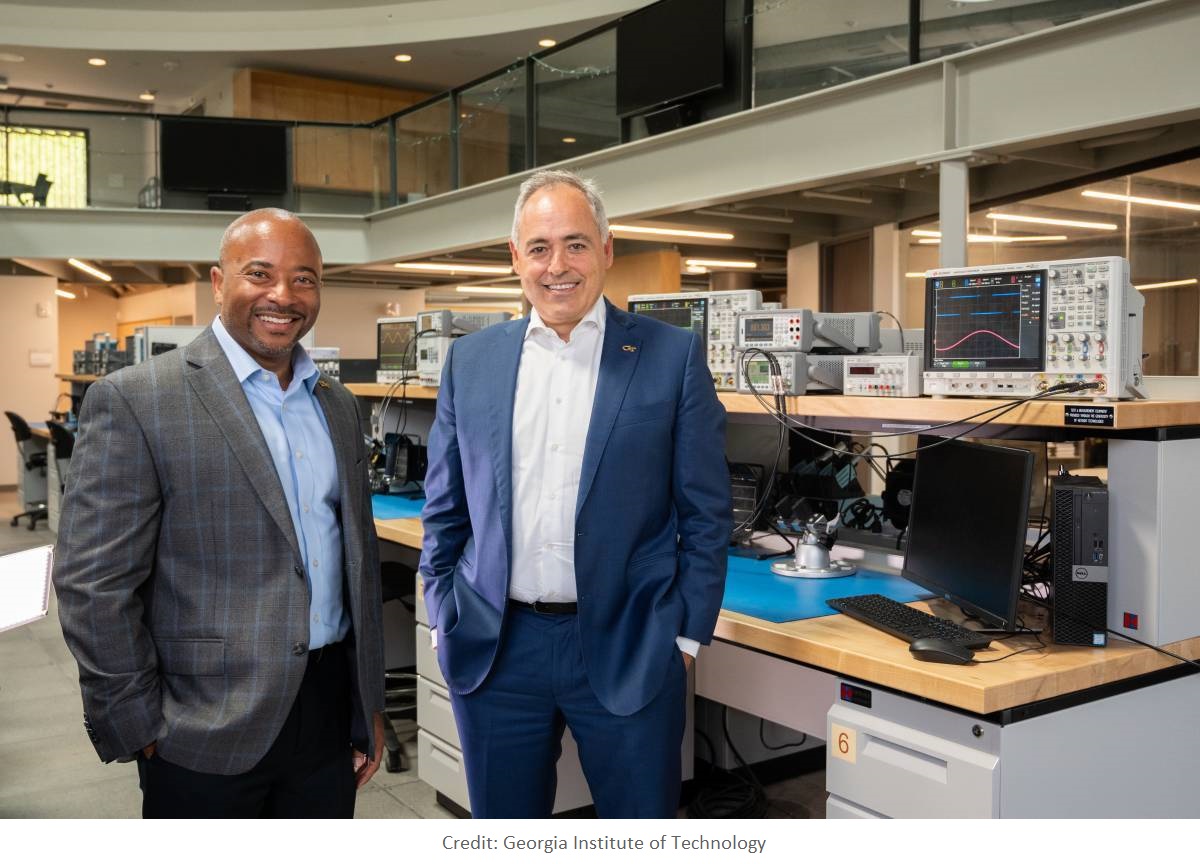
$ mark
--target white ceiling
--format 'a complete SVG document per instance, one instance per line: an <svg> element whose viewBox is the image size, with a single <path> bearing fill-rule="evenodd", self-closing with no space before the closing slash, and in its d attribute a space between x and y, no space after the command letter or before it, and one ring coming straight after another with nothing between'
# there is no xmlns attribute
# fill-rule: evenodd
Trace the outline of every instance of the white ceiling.
<svg viewBox="0 0 1200 864"><path fill-rule="evenodd" d="M78 109L83 97L114 101L108 105L171 113L186 110L199 93L228 78L231 69L251 67L309 74L435 92L457 86L504 67L539 49L537 41L549 37L561 42L599 26L647 0L591 0L587 3L510 0L503 16L494 12L499 4L477 0L413 0L398 3L375 0L175 0L167 13L153 0L45 0L37 6L1 3L0 77L7 78L8 91L0 90L0 103L42 106L47 98ZM159 95L152 109L136 99L144 89ZM87 59L98 56L109 61L103 68L88 66ZM396 53L412 54L413 62L403 64L393 61Z"/></svg>

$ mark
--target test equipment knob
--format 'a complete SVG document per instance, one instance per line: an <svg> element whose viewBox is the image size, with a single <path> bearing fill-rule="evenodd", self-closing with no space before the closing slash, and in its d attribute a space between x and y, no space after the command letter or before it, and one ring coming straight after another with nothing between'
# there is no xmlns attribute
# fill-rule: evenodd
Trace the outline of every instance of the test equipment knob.
<svg viewBox="0 0 1200 864"><path fill-rule="evenodd" d="M1057 335L1053 333L1049 333L1047 337L1047 342L1051 344L1058 342Z"/></svg>
<svg viewBox="0 0 1200 864"><path fill-rule="evenodd" d="M1089 335L1086 333L1079 333L1078 336L1078 342L1086 344L1089 340Z"/></svg>
<svg viewBox="0 0 1200 864"><path fill-rule="evenodd" d="M1062 335L1062 341L1065 343L1070 343L1073 341L1073 337L1071 333L1067 333Z"/></svg>

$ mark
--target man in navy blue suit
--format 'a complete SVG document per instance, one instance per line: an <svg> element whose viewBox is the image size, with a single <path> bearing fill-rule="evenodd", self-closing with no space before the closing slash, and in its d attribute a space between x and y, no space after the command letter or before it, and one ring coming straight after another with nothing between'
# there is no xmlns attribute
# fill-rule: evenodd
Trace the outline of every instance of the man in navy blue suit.
<svg viewBox="0 0 1200 864"><path fill-rule="evenodd" d="M717 399L699 338L694 333L616 309L601 296L614 245L595 184L567 171L547 170L525 180L516 204L509 251L532 309L530 315L456 340L445 365L430 446L421 571L438 660L449 687L463 750L472 812L477 817L546 817L552 812L563 727L571 728L598 814L604 817L673 817L678 805L687 671L700 645L711 640L722 597L731 520L730 486L724 456L724 411Z"/></svg>

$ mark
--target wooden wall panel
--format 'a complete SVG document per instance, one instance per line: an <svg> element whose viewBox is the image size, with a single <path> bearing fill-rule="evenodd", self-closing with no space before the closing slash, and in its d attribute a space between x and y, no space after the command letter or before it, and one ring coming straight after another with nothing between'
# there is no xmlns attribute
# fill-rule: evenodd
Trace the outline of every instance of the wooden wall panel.
<svg viewBox="0 0 1200 864"><path fill-rule="evenodd" d="M616 259L607 275L604 294L614 305L623 310L627 308L627 300L630 295L656 293L678 293L681 289L681 257L677 250L657 250L649 252L623 256Z"/></svg>

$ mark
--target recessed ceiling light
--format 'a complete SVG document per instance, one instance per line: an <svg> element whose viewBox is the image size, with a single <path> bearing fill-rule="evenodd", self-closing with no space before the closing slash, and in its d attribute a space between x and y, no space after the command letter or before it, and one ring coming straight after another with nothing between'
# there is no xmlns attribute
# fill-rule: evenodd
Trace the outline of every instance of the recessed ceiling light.
<svg viewBox="0 0 1200 864"><path fill-rule="evenodd" d="M394 55L394 59L396 62L405 63L411 62L413 59L412 55L404 53Z"/></svg>
<svg viewBox="0 0 1200 864"><path fill-rule="evenodd" d="M68 264L105 282L111 282L113 277L109 274L90 264L75 258L68 258Z"/></svg>
<svg viewBox="0 0 1200 864"><path fill-rule="evenodd" d="M1043 217L1037 217L995 212L990 212L985 215L988 219L1038 224L1047 224L1066 227L1075 227L1102 230L1118 230L1118 225L1111 223L1106 223Z"/></svg>
<svg viewBox="0 0 1200 864"><path fill-rule="evenodd" d="M577 142L576 137L568 136L561 139L562 143L569 144L573 144Z"/></svg>
<svg viewBox="0 0 1200 864"><path fill-rule="evenodd" d="M1138 290L1147 290L1185 286L1197 284L1199 280L1195 278L1184 279L1157 283L1144 284L1133 286Z"/></svg>
<svg viewBox="0 0 1200 864"><path fill-rule="evenodd" d="M511 267L507 266L421 262L404 262L392 264L395 269L419 272L438 272L454 274L460 273L490 275L506 275L511 273Z"/></svg>
<svg viewBox="0 0 1200 864"><path fill-rule="evenodd" d="M146 102L153 102L156 98L156 91L146 90L138 95L139 99Z"/></svg>
<svg viewBox="0 0 1200 864"><path fill-rule="evenodd" d="M87 60L88 64L95 67L101 67L106 66L108 62L105 58L99 57L92 57Z"/></svg>
<svg viewBox="0 0 1200 864"><path fill-rule="evenodd" d="M544 38L538 41L538 45L543 48L549 48L553 47L557 45L557 40L550 38Z"/></svg>
<svg viewBox="0 0 1200 864"><path fill-rule="evenodd" d="M684 263L689 267L702 267L713 269L733 268L738 269L756 269L758 264L754 261L734 260L712 259L686 259Z"/></svg>
<svg viewBox="0 0 1200 864"><path fill-rule="evenodd" d="M76 299L77 295L69 291L59 288L55 290L56 295L65 299L71 300Z"/></svg>
<svg viewBox="0 0 1200 864"><path fill-rule="evenodd" d="M617 224L611 224L610 229L615 232L664 236L673 236L691 238L727 240L734 240L734 234L729 232L705 231L685 229L673 229L645 226L637 226Z"/></svg>
<svg viewBox="0 0 1200 864"><path fill-rule="evenodd" d="M17 63L24 62L25 58L24 56L18 54L6 52L0 52L0 62L6 62Z"/></svg>

